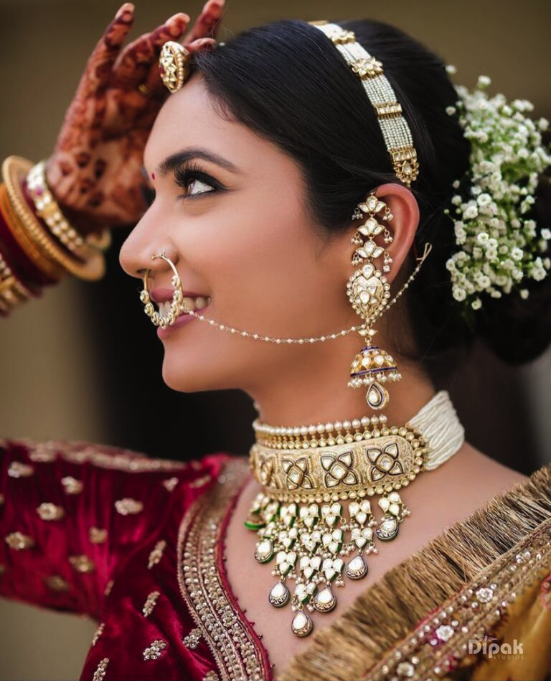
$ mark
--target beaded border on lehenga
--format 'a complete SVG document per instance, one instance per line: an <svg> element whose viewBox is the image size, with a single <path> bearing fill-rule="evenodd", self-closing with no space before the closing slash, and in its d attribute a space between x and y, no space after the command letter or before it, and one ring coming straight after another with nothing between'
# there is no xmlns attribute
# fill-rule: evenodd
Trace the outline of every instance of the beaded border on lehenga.
<svg viewBox="0 0 551 681"><path fill-rule="evenodd" d="M177 554L178 560L178 581L182 595L197 626L201 631L215 659L221 679L259 681L272 678L270 666L264 650L251 628L246 626L244 614L238 615L220 578L220 564L223 558L223 520L232 498L238 491L239 483L244 481L248 468L247 460L236 459L228 460L213 487L195 500L185 514L179 530Z"/></svg>
<svg viewBox="0 0 551 681"><path fill-rule="evenodd" d="M509 606L539 577L548 572L551 565L551 517L535 529L522 541L487 567L460 592L424 620L398 645L368 671L370 681L380 681L390 678L417 680L438 677L448 678L455 665L467 655L469 639L484 637L506 614Z"/></svg>

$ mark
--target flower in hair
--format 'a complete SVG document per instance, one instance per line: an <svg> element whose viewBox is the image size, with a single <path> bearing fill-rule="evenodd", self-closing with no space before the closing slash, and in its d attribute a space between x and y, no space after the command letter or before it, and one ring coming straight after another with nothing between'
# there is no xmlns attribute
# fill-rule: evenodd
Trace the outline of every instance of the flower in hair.
<svg viewBox="0 0 551 681"><path fill-rule="evenodd" d="M509 103L501 93L489 99L485 90L492 81L486 76L480 76L472 93L462 85L454 86L459 96L455 107L446 107L447 115L457 115L465 135L471 142L470 170L467 176L452 183L456 191L451 201L453 208L445 210L454 223L455 241L460 248L448 259L446 266L451 276L453 298L476 310L482 308L484 296L499 298L517 289L524 299L530 293L522 284L526 279L543 280L551 267L551 260L545 256L551 236L550 228L537 229L536 222L525 217L532 207L539 176L551 163L551 156L542 144L541 132L548 128L550 122L543 117L536 122L523 114L534 109L530 101L517 99ZM448 73L455 73L455 67L447 66Z"/></svg>

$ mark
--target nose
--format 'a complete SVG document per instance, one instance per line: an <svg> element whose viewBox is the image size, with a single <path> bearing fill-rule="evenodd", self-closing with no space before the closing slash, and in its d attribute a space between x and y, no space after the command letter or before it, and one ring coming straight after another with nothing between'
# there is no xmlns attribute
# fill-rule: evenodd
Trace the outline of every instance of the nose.
<svg viewBox="0 0 551 681"><path fill-rule="evenodd" d="M152 229L148 217L149 210L147 211L126 239L121 248L119 256L119 261L122 268L128 275L138 278L142 278L147 270L160 273L171 269L166 261L158 257L152 258L162 253L174 263L178 260L178 251L171 242L166 233L158 229Z"/></svg>

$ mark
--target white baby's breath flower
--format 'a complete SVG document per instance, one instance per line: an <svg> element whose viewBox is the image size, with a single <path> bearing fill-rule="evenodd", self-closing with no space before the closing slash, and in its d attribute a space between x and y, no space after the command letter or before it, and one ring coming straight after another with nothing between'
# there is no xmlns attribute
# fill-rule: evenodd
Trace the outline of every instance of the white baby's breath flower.
<svg viewBox="0 0 551 681"><path fill-rule="evenodd" d="M551 229L545 228L538 232L536 221L523 219L522 215L531 209L535 201L534 196L540 176L551 164L551 156L547 147L542 145L541 132L549 127L548 119L531 120L524 114L535 108L528 100L517 99L509 104L502 93L489 97L485 90L491 83L489 76L480 76L472 92L460 85L454 86L459 97L452 109L471 144L469 183L458 179L453 184L454 190L464 186L463 196L456 192L452 199L453 211L446 211L454 223L455 240L459 248L448 261L453 298L458 301L465 301L474 309L479 309L483 304L484 295L498 298L511 292L518 282L527 277L537 280L544 278L551 269L550 257L543 260L538 253L547 251L547 241L551 241Z"/></svg>
<svg viewBox="0 0 551 681"><path fill-rule="evenodd" d="M529 294L529 290L525 289L521 289L520 292L520 294L521 298L526 299L528 298Z"/></svg>
<svg viewBox="0 0 551 681"><path fill-rule="evenodd" d="M466 291L462 288L458 286L454 286L452 290L452 294L455 299L460 302L466 299Z"/></svg>
<svg viewBox="0 0 551 681"><path fill-rule="evenodd" d="M489 86L491 83L491 78L485 75L482 75L478 77L477 86L481 88L485 88Z"/></svg>

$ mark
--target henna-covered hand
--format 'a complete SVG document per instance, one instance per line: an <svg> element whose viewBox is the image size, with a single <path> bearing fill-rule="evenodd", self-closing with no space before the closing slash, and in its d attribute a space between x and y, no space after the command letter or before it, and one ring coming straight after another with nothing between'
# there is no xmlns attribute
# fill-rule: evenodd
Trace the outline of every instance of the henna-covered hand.
<svg viewBox="0 0 551 681"><path fill-rule="evenodd" d="M158 66L158 58L162 45L168 40L180 41L190 52L213 48L225 0L208 0L194 25L182 39L190 19L185 13L176 14L152 32L143 35L122 49L134 19L134 6L127 2L120 8L91 55L67 113L54 150L47 163L47 179L53 193L66 215L83 234L121 225L136 224L146 208L140 189L144 148L156 115L169 93L161 81Z"/></svg>

